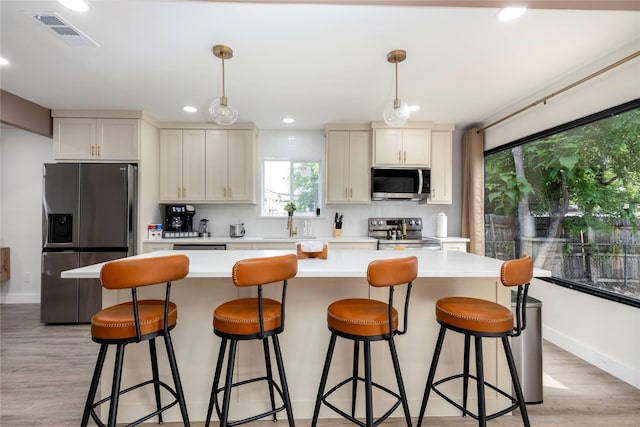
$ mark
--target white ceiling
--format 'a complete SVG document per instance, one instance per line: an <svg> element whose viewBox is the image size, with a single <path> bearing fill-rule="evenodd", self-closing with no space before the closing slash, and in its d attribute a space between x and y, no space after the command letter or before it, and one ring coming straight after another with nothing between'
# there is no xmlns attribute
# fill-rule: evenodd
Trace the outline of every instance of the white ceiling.
<svg viewBox="0 0 640 427"><path fill-rule="evenodd" d="M367 122L380 119L385 105L394 97L394 66L386 61L386 54L393 49L406 49L408 59L399 65L399 95L404 101L422 107L410 119L455 123L459 129L471 123L481 122L640 38L640 11L636 11L530 10L520 20L503 23L494 18L498 9L486 8L365 5L227 3L204 1L89 1L90 11L82 14L67 10L56 1L0 1L0 55L11 62L0 69L0 88L51 109L74 109L143 110L158 121L209 121L208 104L220 94L221 62L212 53L213 44L226 44L234 50L234 57L225 63L228 103L239 110L239 121L255 122L259 129L320 129L328 122ZM55 12L100 46L71 47L23 12ZM182 112L183 105L194 105L200 110L194 114ZM280 121L287 115L296 118L296 124L286 125Z"/></svg>

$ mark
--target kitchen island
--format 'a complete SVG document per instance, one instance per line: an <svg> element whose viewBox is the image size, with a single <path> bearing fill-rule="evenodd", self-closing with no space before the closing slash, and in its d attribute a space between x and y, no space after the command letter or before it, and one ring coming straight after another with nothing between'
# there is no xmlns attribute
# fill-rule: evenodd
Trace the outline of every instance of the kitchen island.
<svg viewBox="0 0 640 427"><path fill-rule="evenodd" d="M366 280L367 265L372 260L417 255L420 269L412 291L407 335L397 337L396 343L412 416L417 416L438 331L434 306L437 299L448 296L469 296L487 299L510 307L510 291L502 286L499 280L501 261L458 251L410 251L329 250L327 259L299 259L297 276L290 281L287 294L285 330L280 337L295 418L311 418L320 376L330 334L326 325L326 307L336 299L356 297L386 300L388 290L369 287ZM238 251L160 251L138 256L143 257L183 253L190 257L190 271L187 277L172 286L172 299L178 306L178 323L172 334L190 418L194 422L205 418L220 339L212 333L212 311L221 302L254 294L255 289L236 288L230 280L232 265L239 259L278 255L295 251ZM234 391L231 416L235 418L264 409L269 405L268 393L257 385ZM486 380L510 390L510 378L501 347L488 341L484 347ZM147 346L128 346L122 387L144 380L149 372ZM236 375L243 379L258 374L264 369L260 343L248 342L241 345L238 351ZM462 366L462 335L448 334L441 358L438 377L458 372ZM151 389L133 393L120 403L119 421L134 420L138 414L151 411L154 401ZM395 382L387 347L382 343L372 345L374 380L395 390ZM352 344L343 340L338 340L328 385L350 376ZM427 415L459 415L458 411L434 395L429 402ZM98 278L101 265L97 264L61 273L63 278ZM103 291L103 305L108 306L131 299L129 291ZM139 296L146 298L163 297L163 286L139 289ZM506 402L492 393L487 393L487 410L497 409ZM339 405L348 409L349 394L346 389L334 394ZM279 298L279 284L263 288L266 297ZM173 408L165 416L166 421L179 420L179 412ZM110 381L102 380L102 394L109 394ZM320 417L337 417L334 413L323 407ZM550 272L536 269L535 277L549 276ZM168 367L160 355L161 372L168 373ZM470 390L469 406L475 405L475 391ZM461 388L449 391L451 395L461 399ZM374 394L374 408L378 400L388 398ZM388 407L389 402L385 401L379 407ZM393 416L403 416L400 409ZM403 301L398 294L395 301Z"/></svg>

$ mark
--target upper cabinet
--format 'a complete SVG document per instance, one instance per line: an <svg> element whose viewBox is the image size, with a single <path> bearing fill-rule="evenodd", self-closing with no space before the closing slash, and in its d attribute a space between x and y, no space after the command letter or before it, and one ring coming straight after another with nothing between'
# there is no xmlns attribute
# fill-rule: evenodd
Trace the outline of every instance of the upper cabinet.
<svg viewBox="0 0 640 427"><path fill-rule="evenodd" d="M61 118L54 118L53 155L54 160L90 160L113 161L138 161L140 157L140 119L102 118L79 118L63 117Z"/></svg>
<svg viewBox="0 0 640 427"><path fill-rule="evenodd" d="M159 172L160 190L160 202L223 203L255 203L255 170L256 154L255 129L162 129L160 133L160 168Z"/></svg>
<svg viewBox="0 0 640 427"><path fill-rule="evenodd" d="M205 197L205 130L200 130L163 129L160 133L160 202L202 201Z"/></svg>
<svg viewBox="0 0 640 427"><path fill-rule="evenodd" d="M328 128L326 134L327 141L326 146L327 150L326 183L326 203L370 203L369 179L370 173L369 149L370 143L369 131L355 130L332 130Z"/></svg>
<svg viewBox="0 0 640 427"><path fill-rule="evenodd" d="M373 125L373 166L403 166L430 167L431 163L431 128L430 124L424 125L418 124L403 128L391 128L385 127L374 122Z"/></svg>
<svg viewBox="0 0 640 427"><path fill-rule="evenodd" d="M255 175L255 144L252 130L207 130L206 135L206 201L211 202L236 203L255 203L255 193L254 189Z"/></svg>
<svg viewBox="0 0 640 427"><path fill-rule="evenodd" d="M453 135L454 125L438 125L437 123L431 131L431 196L427 203L432 204L452 204L452 155Z"/></svg>

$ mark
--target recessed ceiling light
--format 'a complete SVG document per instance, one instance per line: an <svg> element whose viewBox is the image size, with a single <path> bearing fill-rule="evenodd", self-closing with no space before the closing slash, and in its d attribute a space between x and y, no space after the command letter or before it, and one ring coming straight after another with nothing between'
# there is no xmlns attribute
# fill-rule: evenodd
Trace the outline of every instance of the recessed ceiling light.
<svg viewBox="0 0 640 427"><path fill-rule="evenodd" d="M7 65L9 64L8 60L3 57L0 57L0 65Z"/></svg>
<svg viewBox="0 0 640 427"><path fill-rule="evenodd" d="M290 124L295 122L296 121L292 118L290 117L286 117L282 119L283 123L285 123Z"/></svg>
<svg viewBox="0 0 640 427"><path fill-rule="evenodd" d="M78 12L85 12L89 9L88 5L85 1L81 0L58 0L59 3L71 10Z"/></svg>
<svg viewBox="0 0 640 427"><path fill-rule="evenodd" d="M288 136L287 140L288 139L290 141L295 141L297 138L294 136Z"/></svg>
<svg viewBox="0 0 640 427"><path fill-rule="evenodd" d="M526 7L506 7L498 11L497 18L502 21L508 21L516 19L523 15L527 9Z"/></svg>
<svg viewBox="0 0 640 427"><path fill-rule="evenodd" d="M194 113L198 111L196 107L190 106L184 106L183 109L185 112Z"/></svg>

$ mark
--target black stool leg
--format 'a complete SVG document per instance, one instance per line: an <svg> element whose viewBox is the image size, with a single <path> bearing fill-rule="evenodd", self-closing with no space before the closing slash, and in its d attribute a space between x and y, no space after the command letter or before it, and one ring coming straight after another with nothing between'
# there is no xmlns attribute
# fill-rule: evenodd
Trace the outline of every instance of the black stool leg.
<svg viewBox="0 0 640 427"><path fill-rule="evenodd" d="M312 419L311 427L316 427L317 422L325 388L328 375L335 346L337 335L332 332L329 345L321 378Z"/></svg>
<svg viewBox="0 0 640 427"><path fill-rule="evenodd" d="M406 393L404 386L401 372L396 349L393 337L388 340L389 342L389 346L395 373L398 385L399 393L401 398L401 402L404 411L407 427L411 427L411 416L409 411Z"/></svg>
<svg viewBox="0 0 640 427"><path fill-rule="evenodd" d="M359 365L359 346L360 342L358 340L354 340L353 366L352 381L352 403L351 416L355 418L355 414L357 394L358 377Z"/></svg>
<svg viewBox="0 0 640 427"><path fill-rule="evenodd" d="M418 420L417 427L421 426L426 408L428 399L432 386L438 362L442 348L446 331L445 327L441 325L431 365L429 372L424 394L422 402Z"/></svg>
<svg viewBox="0 0 640 427"><path fill-rule="evenodd" d="M276 360L280 377L280 381L282 390L284 403L289 425L291 427L295 427L295 422L292 410L288 386L285 373L284 364L282 358L281 349L279 343L278 334L272 336L272 340L274 348Z"/></svg>
<svg viewBox="0 0 640 427"><path fill-rule="evenodd" d="M268 343L268 338L264 338L262 341L265 361L265 365L270 397L271 404L271 408L275 411L275 397L274 392L272 371L271 364L269 348ZM277 415L274 411L273 417L273 421L277 421Z"/></svg>
<svg viewBox="0 0 640 427"><path fill-rule="evenodd" d="M507 337L502 337L502 341L503 345L510 371L512 379L513 386L515 391L524 425L526 427L530 427L526 406L523 395L517 371L515 365L509 342Z"/></svg>
<svg viewBox="0 0 640 427"><path fill-rule="evenodd" d="M364 351L365 391L365 401L366 427L373 427L373 410L372 389L371 366L371 356L370 341L363 341Z"/></svg>
<svg viewBox="0 0 640 427"><path fill-rule="evenodd" d="M210 398L205 427L209 426L214 405L214 403L217 399L217 391L221 374L224 357L226 350L227 342L227 338L222 338L217 361L216 368L214 376Z"/></svg>
<svg viewBox="0 0 640 427"><path fill-rule="evenodd" d="M225 379L225 383L222 409L220 417L220 427L227 427L228 421L228 417L231 393L236 351L238 342L235 340L231 339L229 351L227 370Z"/></svg>
<svg viewBox="0 0 640 427"><path fill-rule="evenodd" d="M478 397L478 415L479 427L486 427L486 408L484 388L485 389L484 383L483 360L482 337L476 335L475 340L476 362L477 391Z"/></svg>
<svg viewBox="0 0 640 427"><path fill-rule="evenodd" d="M190 425L182 386L179 374L172 342L169 331L164 336L165 344L169 363L171 370L178 402L183 420L184 427L189 427Z"/></svg>
<svg viewBox="0 0 640 427"><path fill-rule="evenodd" d="M157 409L159 412L162 406L161 403L160 391L159 378L157 358L157 354L155 342L155 338L149 340L150 360L151 360L152 374L156 403ZM158 421L160 425L164 422L161 411L158 415Z"/></svg>
<svg viewBox="0 0 640 427"><path fill-rule="evenodd" d="M125 344L117 344L114 372L112 385L111 397L108 420L108 427L116 427L116 422L120 388L124 353Z"/></svg>
<svg viewBox="0 0 640 427"><path fill-rule="evenodd" d="M466 417L467 413L468 390L469 376L469 368L470 346L470 334L465 334L464 348L463 377L463 417Z"/></svg>
<svg viewBox="0 0 640 427"><path fill-rule="evenodd" d="M108 348L108 344L101 344L89 391L86 402L81 423L81 427L86 427L88 423L96 393L105 359L106 353Z"/></svg>

